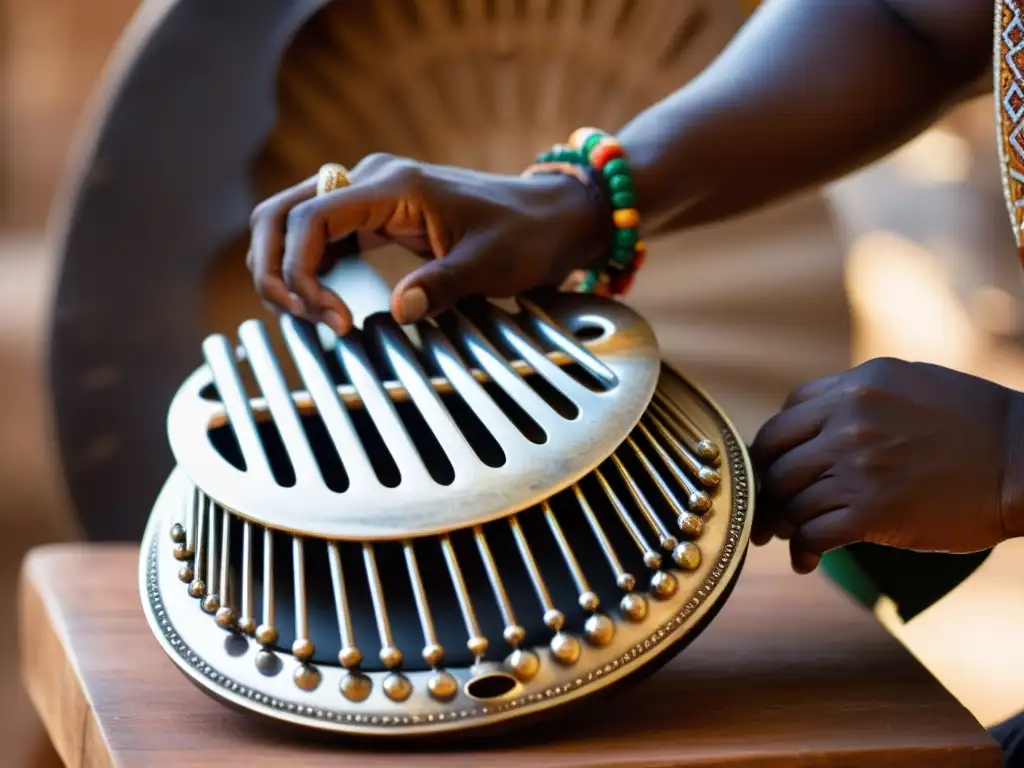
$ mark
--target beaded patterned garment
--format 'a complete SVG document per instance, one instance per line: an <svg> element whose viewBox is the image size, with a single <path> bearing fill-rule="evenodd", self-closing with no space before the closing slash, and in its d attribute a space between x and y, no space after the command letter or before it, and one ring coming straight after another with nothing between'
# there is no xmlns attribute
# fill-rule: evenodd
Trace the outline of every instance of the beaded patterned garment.
<svg viewBox="0 0 1024 768"><path fill-rule="evenodd" d="M1024 263L1024 21L1022 17L1023 0L995 0L994 70L996 97L996 120L1004 193L1019 255Z"/></svg>

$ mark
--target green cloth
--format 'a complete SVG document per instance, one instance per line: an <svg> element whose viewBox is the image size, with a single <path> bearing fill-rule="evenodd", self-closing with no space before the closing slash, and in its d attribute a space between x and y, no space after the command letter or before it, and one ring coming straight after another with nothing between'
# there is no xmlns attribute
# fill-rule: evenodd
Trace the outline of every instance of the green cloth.
<svg viewBox="0 0 1024 768"><path fill-rule="evenodd" d="M889 598L895 605L902 620L907 622L934 604L961 583L983 563L991 551L960 555L937 553L922 553L869 544L857 544L825 554L821 566L830 578L866 608L873 609L881 596Z"/></svg>

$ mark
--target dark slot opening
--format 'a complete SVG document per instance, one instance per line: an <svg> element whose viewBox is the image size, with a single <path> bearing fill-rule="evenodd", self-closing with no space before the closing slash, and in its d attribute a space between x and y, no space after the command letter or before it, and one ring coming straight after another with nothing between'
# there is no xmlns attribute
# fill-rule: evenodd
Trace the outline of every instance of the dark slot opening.
<svg viewBox="0 0 1024 768"><path fill-rule="evenodd" d="M506 456L500 445L478 416L458 393L452 392L443 394L440 398L481 462L490 467L499 467L504 465L506 461Z"/></svg>
<svg viewBox="0 0 1024 768"><path fill-rule="evenodd" d="M354 428L365 450L376 475L381 483L386 487L393 488L398 486L401 481L400 471L377 428L365 408L352 408L348 412Z"/></svg>
<svg viewBox="0 0 1024 768"><path fill-rule="evenodd" d="M221 401L219 391L214 383L211 382L202 388L199 393L199 396L203 399L213 402Z"/></svg>
<svg viewBox="0 0 1024 768"><path fill-rule="evenodd" d="M272 472L276 482L283 487L293 487L296 482L296 476L279 430L274 421L270 419L257 423L257 431L266 454Z"/></svg>
<svg viewBox="0 0 1024 768"><path fill-rule="evenodd" d="M543 428L509 395L498 385L490 381L483 385L485 390L515 426L527 439L536 444L544 444L547 440L547 435Z"/></svg>
<svg viewBox="0 0 1024 768"><path fill-rule="evenodd" d="M326 486L334 492L344 492L349 487L350 481L341 459L326 427L322 418L317 411L303 415L301 422L322 477Z"/></svg>
<svg viewBox="0 0 1024 768"><path fill-rule="evenodd" d="M478 302L470 302L465 305L466 316L471 317L479 330L495 349L510 363L522 359L521 355L500 329L488 319L489 308L486 304ZM562 417L571 421L579 416L579 408L555 387L542 375L534 372L522 376L523 380ZM531 336L512 318L513 331L517 331L528 338Z"/></svg>
<svg viewBox="0 0 1024 768"><path fill-rule="evenodd" d="M229 423L209 430L209 438L215 450L230 464L240 471L246 471L246 466L237 437L232 426Z"/></svg>
<svg viewBox="0 0 1024 768"><path fill-rule="evenodd" d="M503 389L492 380L487 380L482 386L496 404L516 427L527 439L536 444L546 443L547 436L543 428ZM483 367L470 346L459 332L457 326L442 316L437 324L464 362L471 366Z"/></svg>
<svg viewBox="0 0 1024 768"><path fill-rule="evenodd" d="M525 315L520 317L520 326L548 356L557 351L567 355L575 361L560 367L580 384L594 392L607 392L614 386L614 377L606 370L600 372L592 370L580 362L579 350L575 348L574 341L582 344L600 338L606 333L605 329L595 324L583 324L571 332L559 327L551 327L544 321Z"/></svg>

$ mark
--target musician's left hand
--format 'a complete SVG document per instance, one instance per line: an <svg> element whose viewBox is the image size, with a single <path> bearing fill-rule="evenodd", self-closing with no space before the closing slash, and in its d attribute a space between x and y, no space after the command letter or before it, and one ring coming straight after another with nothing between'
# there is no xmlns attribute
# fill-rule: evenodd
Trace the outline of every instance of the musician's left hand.
<svg viewBox="0 0 1024 768"><path fill-rule="evenodd" d="M750 451L761 481L754 531L754 543L764 544L774 536L789 539L794 570L814 571L823 553L851 543L868 542L921 551L969 552L987 549L1024 531L1024 395L991 382L934 365L880 359L800 387L789 397L781 412L764 424Z"/></svg>

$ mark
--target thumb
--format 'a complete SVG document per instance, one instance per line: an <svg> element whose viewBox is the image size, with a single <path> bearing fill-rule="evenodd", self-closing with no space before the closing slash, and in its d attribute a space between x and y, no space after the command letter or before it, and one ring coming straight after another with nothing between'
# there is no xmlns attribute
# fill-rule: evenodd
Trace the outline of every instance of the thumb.
<svg viewBox="0 0 1024 768"><path fill-rule="evenodd" d="M428 262L399 281L391 296L391 311L398 323L407 324L417 322L429 316L434 316L452 307L461 299L474 295L497 297L510 295L516 291L508 279L508 271L494 258L495 250L491 241L476 237L462 239L443 257Z"/></svg>

